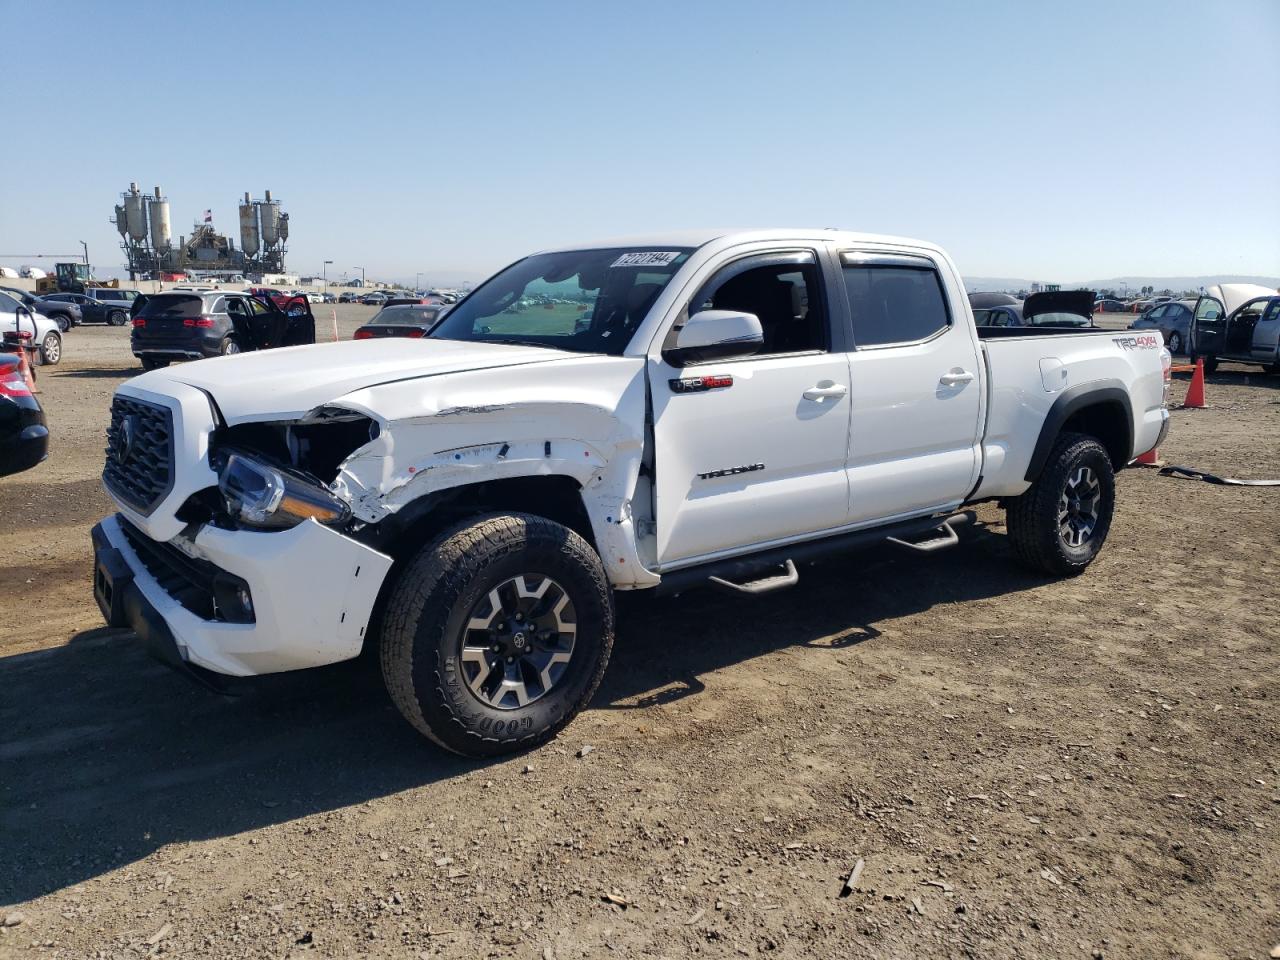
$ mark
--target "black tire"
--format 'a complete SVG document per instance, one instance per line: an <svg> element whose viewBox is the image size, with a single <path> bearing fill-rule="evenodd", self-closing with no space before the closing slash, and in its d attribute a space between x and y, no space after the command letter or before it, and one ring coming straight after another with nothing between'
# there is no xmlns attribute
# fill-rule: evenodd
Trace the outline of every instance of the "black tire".
<svg viewBox="0 0 1280 960"><path fill-rule="evenodd" d="M1108 452L1093 437L1076 433L1066 433L1058 438L1039 476L1029 489L1006 505L1006 519L1009 538L1018 560L1044 573L1056 576L1073 576L1082 572L1095 558L1106 539L1113 517L1115 498L1115 474ZM1069 537L1079 534L1078 529L1064 535L1062 514L1064 498L1070 504L1069 494L1082 469L1088 471L1097 484L1096 516L1088 533L1079 544L1069 543ZM1079 522L1079 515L1068 515L1066 523ZM1077 505L1085 499L1077 496Z"/></svg>
<svg viewBox="0 0 1280 960"><path fill-rule="evenodd" d="M1171 354L1180 355L1183 350L1183 338L1179 332L1173 331L1170 335L1167 345Z"/></svg>
<svg viewBox="0 0 1280 960"><path fill-rule="evenodd" d="M58 324L60 332L64 333L68 332L72 325L70 317L64 314L55 314L50 317Z"/></svg>
<svg viewBox="0 0 1280 960"><path fill-rule="evenodd" d="M223 356L237 354L241 352L240 345L233 336L228 335L222 339L219 348L219 355Z"/></svg>
<svg viewBox="0 0 1280 960"><path fill-rule="evenodd" d="M128 318L124 311L114 310L109 313L107 317L107 323L111 326L124 326Z"/></svg>
<svg viewBox="0 0 1280 960"><path fill-rule="evenodd" d="M62 346L62 338L60 333L51 330L42 340L39 351L41 365L55 365L61 360Z"/></svg>
<svg viewBox="0 0 1280 960"><path fill-rule="evenodd" d="M140 358L142 366L145 371L149 371L169 366L169 360L157 359L144 356Z"/></svg>
<svg viewBox="0 0 1280 960"><path fill-rule="evenodd" d="M508 513L471 518L448 529L422 548L400 575L387 600L380 640L380 656L385 685L398 710L418 731L449 751L475 757L492 756L533 747L555 736L583 708L598 687L608 662L614 639L614 615L610 588L600 559L588 543L571 529L535 515ZM537 585L548 580L570 601L575 630L567 663L548 689L524 705L495 705L482 699L468 683L481 669L463 660L462 644L505 628L496 608L489 619L498 625L488 632L471 628L477 610L491 605L486 597L518 576ZM502 672L501 652L488 669Z"/></svg>

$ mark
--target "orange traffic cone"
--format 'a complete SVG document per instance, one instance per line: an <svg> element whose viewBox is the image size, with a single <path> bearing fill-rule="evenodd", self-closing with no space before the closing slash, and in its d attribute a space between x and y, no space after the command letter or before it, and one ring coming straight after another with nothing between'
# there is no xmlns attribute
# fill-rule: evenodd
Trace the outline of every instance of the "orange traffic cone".
<svg viewBox="0 0 1280 960"><path fill-rule="evenodd" d="M35 382L35 377L33 365L29 361L27 355L28 351L25 347L20 345L18 349L19 363L20 371L28 387L33 394L40 392Z"/></svg>
<svg viewBox="0 0 1280 960"><path fill-rule="evenodd" d="M1202 358L1197 358L1195 362L1195 369L1182 408L1206 408L1204 378L1204 362Z"/></svg>

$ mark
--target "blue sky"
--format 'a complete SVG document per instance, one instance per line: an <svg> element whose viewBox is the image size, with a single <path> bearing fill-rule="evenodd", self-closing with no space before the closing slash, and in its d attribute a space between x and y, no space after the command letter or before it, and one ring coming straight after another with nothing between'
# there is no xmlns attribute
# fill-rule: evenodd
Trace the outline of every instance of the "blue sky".
<svg viewBox="0 0 1280 960"><path fill-rule="evenodd" d="M292 217L289 269L307 274L331 258L330 277L361 264L383 279L483 274L532 249L592 238L709 225L819 225L923 237L946 245L965 274L1079 280L1126 274L1280 273L1280 6L1277 0L1046 2L566 2L125 4L0 0L5 56L0 94L11 138L0 153L0 253L72 252L85 239L95 265L111 269L123 261L109 215L129 181L162 186L172 201L175 234L209 207L219 227L234 234L236 197L270 188Z"/></svg>

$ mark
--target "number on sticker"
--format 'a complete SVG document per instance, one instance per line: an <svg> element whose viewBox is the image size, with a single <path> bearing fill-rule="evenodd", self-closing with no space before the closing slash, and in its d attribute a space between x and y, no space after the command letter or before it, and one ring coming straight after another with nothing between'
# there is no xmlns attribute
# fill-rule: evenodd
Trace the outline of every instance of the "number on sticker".
<svg viewBox="0 0 1280 960"><path fill-rule="evenodd" d="M630 252L622 255L613 263L611 267L632 267L665 266L669 265L679 256L679 252Z"/></svg>

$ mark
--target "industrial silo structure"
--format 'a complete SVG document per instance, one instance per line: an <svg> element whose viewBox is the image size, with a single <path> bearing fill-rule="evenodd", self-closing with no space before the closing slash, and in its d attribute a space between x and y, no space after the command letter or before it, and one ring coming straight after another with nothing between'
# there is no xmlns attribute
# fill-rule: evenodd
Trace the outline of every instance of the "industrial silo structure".
<svg viewBox="0 0 1280 960"><path fill-rule="evenodd" d="M243 202L239 204L239 216L241 249L245 257L252 259L257 256L261 247L256 205L250 199L250 194L245 192Z"/></svg>
<svg viewBox="0 0 1280 960"><path fill-rule="evenodd" d="M154 197L149 199L149 219L152 247L158 258L162 258L170 251L172 244L169 202L162 194L160 187L156 186L154 190Z"/></svg>
<svg viewBox="0 0 1280 960"><path fill-rule="evenodd" d="M264 200L259 203L260 209L261 233L263 246L268 249L273 248L280 239L279 227L280 223L280 202L272 199L270 190L265 190L264 195Z"/></svg>
<svg viewBox="0 0 1280 960"><path fill-rule="evenodd" d="M133 181L130 185L129 191L124 194L124 206L128 236L135 244L142 244L147 238L147 226L143 195L139 192L137 183Z"/></svg>

